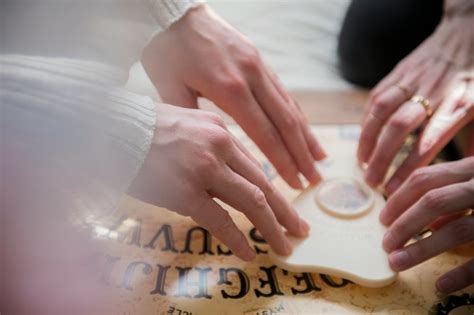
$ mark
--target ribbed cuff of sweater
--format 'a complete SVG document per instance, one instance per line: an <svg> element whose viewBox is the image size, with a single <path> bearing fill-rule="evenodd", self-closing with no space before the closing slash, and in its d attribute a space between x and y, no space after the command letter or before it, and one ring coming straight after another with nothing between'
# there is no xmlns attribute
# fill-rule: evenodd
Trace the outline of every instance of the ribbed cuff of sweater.
<svg viewBox="0 0 474 315"><path fill-rule="evenodd" d="M161 29L162 30L166 29L172 24L181 18L188 10L196 7L201 4L205 2L204 0L147 0L151 8L151 13Z"/></svg>

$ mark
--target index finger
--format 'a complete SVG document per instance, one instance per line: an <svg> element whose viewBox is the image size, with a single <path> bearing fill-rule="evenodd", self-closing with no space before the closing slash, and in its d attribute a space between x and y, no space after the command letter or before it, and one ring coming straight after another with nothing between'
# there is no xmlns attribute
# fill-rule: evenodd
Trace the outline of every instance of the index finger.
<svg viewBox="0 0 474 315"><path fill-rule="evenodd" d="M228 159L228 163L230 168L245 178L250 182L259 187L264 193L267 200L279 223L291 234L298 237L302 237L307 235L309 230L309 226L297 213L266 177L262 170L248 160L243 152L239 152L238 147Z"/></svg>
<svg viewBox="0 0 474 315"><path fill-rule="evenodd" d="M254 85L253 92L258 103L264 110L271 121L278 131L282 140L296 163L300 172L307 178L310 183L315 184L321 179L316 169L314 163L314 159L307 142L303 130L302 122L300 119L300 114L298 110L291 100L286 100L281 95L269 76L264 72L259 80L252 83Z"/></svg>
<svg viewBox="0 0 474 315"><path fill-rule="evenodd" d="M237 106L230 106L228 110L230 115L232 115L237 122L268 158L285 181L293 188L302 189L303 185L298 177L298 168L293 158L287 149L278 131L253 97L252 92L246 91L244 97L240 97L233 100Z"/></svg>
<svg viewBox="0 0 474 315"><path fill-rule="evenodd" d="M383 126L389 117L407 98L404 92L399 87L394 85L388 88L377 96L370 99L366 111L367 113L362 124L361 132L357 154L358 158L361 162L365 162L369 159Z"/></svg>
<svg viewBox="0 0 474 315"><path fill-rule="evenodd" d="M293 98L289 94L283 86L277 76L269 67L265 66L265 69L268 76L277 90L286 102L290 102L295 106L298 111L298 115L300 119L303 128L303 132L308 146L311 153L314 159L319 161L325 158L326 154L319 142L316 138L311 131L309 124L298 102Z"/></svg>
<svg viewBox="0 0 474 315"><path fill-rule="evenodd" d="M233 171L230 167L222 177L222 182L217 183L209 189L210 193L231 206L235 209L242 212L252 222L272 248L281 255L288 255L291 251L291 246L268 203L265 195L259 187L251 183L241 176Z"/></svg>
<svg viewBox="0 0 474 315"><path fill-rule="evenodd" d="M204 196L201 206L191 217L194 221L205 228L214 236L221 241L232 250L232 252L240 258L246 261L250 261L255 257L255 253L251 248L243 233L239 230L226 210L221 207L213 200L208 196Z"/></svg>

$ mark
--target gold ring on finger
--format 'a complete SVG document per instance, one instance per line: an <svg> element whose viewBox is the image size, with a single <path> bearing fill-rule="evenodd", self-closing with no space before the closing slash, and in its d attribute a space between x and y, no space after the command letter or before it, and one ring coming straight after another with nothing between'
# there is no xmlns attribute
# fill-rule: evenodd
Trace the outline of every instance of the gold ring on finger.
<svg viewBox="0 0 474 315"><path fill-rule="evenodd" d="M428 99L427 99L420 95L415 95L409 99L411 100L411 101L418 104L422 105L426 112L428 118L432 116L433 112L431 105Z"/></svg>

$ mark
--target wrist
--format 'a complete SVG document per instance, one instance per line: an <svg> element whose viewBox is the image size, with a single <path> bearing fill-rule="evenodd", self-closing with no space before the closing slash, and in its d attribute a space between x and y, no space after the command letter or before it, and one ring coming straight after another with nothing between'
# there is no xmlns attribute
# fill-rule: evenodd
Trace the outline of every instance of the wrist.
<svg viewBox="0 0 474 315"><path fill-rule="evenodd" d="M457 16L474 16L474 1L468 0L445 0L444 7L444 17L449 18Z"/></svg>
<svg viewBox="0 0 474 315"><path fill-rule="evenodd" d="M165 30L172 26L185 17L189 12L198 7L202 5L204 0L183 0L177 1L155 0L147 0L151 14L157 23L159 27L159 31Z"/></svg>
<svg viewBox="0 0 474 315"><path fill-rule="evenodd" d="M453 15L451 16L445 16L439 25L433 36L439 39L437 41L441 48L434 53L438 58L455 66L458 71L469 69L474 64L474 59L471 52L474 42L474 38L469 30L471 29L474 22L474 15ZM451 49L446 48L447 46L452 47L457 47L456 49L450 48Z"/></svg>
<svg viewBox="0 0 474 315"><path fill-rule="evenodd" d="M210 17L212 11L206 3L200 3L200 4L188 10L175 24L170 27L176 29L181 29L183 28L187 30L196 29L201 28L204 24L209 22L211 15Z"/></svg>

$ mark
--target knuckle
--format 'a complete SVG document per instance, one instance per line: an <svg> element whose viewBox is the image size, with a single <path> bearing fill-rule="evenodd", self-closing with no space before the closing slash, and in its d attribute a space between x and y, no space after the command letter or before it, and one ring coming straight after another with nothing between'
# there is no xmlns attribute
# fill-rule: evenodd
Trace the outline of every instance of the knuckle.
<svg viewBox="0 0 474 315"><path fill-rule="evenodd" d="M407 227L403 224L395 224L391 227L391 231L390 235L393 237L397 236L401 236L405 235L407 231ZM393 240L395 240L394 238Z"/></svg>
<svg viewBox="0 0 474 315"><path fill-rule="evenodd" d="M205 174L209 174L209 172L212 172L216 170L219 166L219 162L216 156L210 152L206 151L202 151L204 152L201 152L197 158L198 158L198 164L197 168L198 172Z"/></svg>
<svg viewBox="0 0 474 315"><path fill-rule="evenodd" d="M416 169L410 176L409 182L417 186L420 185L422 185L430 179L430 169L427 167L423 167Z"/></svg>
<svg viewBox="0 0 474 315"><path fill-rule="evenodd" d="M443 206L444 203L446 202L445 197L441 190L437 189L434 189L425 194L421 199L421 203L423 207L427 210L431 210L429 211L435 210Z"/></svg>
<svg viewBox="0 0 474 315"><path fill-rule="evenodd" d="M227 234L233 230L234 228L234 223L231 218L229 214L225 213L224 212L222 216L220 219L215 221L214 226L212 229L216 235L223 235Z"/></svg>
<svg viewBox="0 0 474 315"><path fill-rule="evenodd" d="M211 147L216 148L220 148L227 147L231 144L232 140L230 134L225 130L219 127L211 127L209 131L209 139L208 139L211 146Z"/></svg>
<svg viewBox="0 0 474 315"><path fill-rule="evenodd" d="M383 118L377 115L379 113L374 113L373 109L372 111L371 109L368 113L367 119L365 120L364 125L369 125L374 123L375 122L380 123L384 121Z"/></svg>
<svg viewBox="0 0 474 315"><path fill-rule="evenodd" d="M388 124L390 127L391 128L397 131L405 131L409 129L409 123L405 118L401 117L392 117L389 122Z"/></svg>
<svg viewBox="0 0 474 315"><path fill-rule="evenodd" d="M259 209L263 209L267 207L267 202L266 197L262 190L259 187L255 186L254 189L253 195L253 199L254 203L258 210Z"/></svg>
<svg viewBox="0 0 474 315"><path fill-rule="evenodd" d="M229 95L237 97L241 97L241 96L245 95L247 88L247 84L245 80L245 79L240 76L236 75L229 75L227 79L222 80L220 84L222 87Z"/></svg>
<svg viewBox="0 0 474 315"><path fill-rule="evenodd" d="M379 116L387 113L390 108L390 103L383 99L379 96L375 96L372 100L373 104L373 110L374 116Z"/></svg>
<svg viewBox="0 0 474 315"><path fill-rule="evenodd" d="M222 117L219 115L211 112L207 114L210 121L219 126L220 127L225 128L225 123Z"/></svg>
<svg viewBox="0 0 474 315"><path fill-rule="evenodd" d="M241 53L241 55L239 59L239 62L242 68L247 71L255 71L259 69L260 62L260 58L257 50L253 47L248 47L245 52Z"/></svg>
<svg viewBox="0 0 474 315"><path fill-rule="evenodd" d="M293 113L290 112L288 113L282 117L282 127L287 130L293 131L297 130L298 125L299 121L298 116Z"/></svg>

